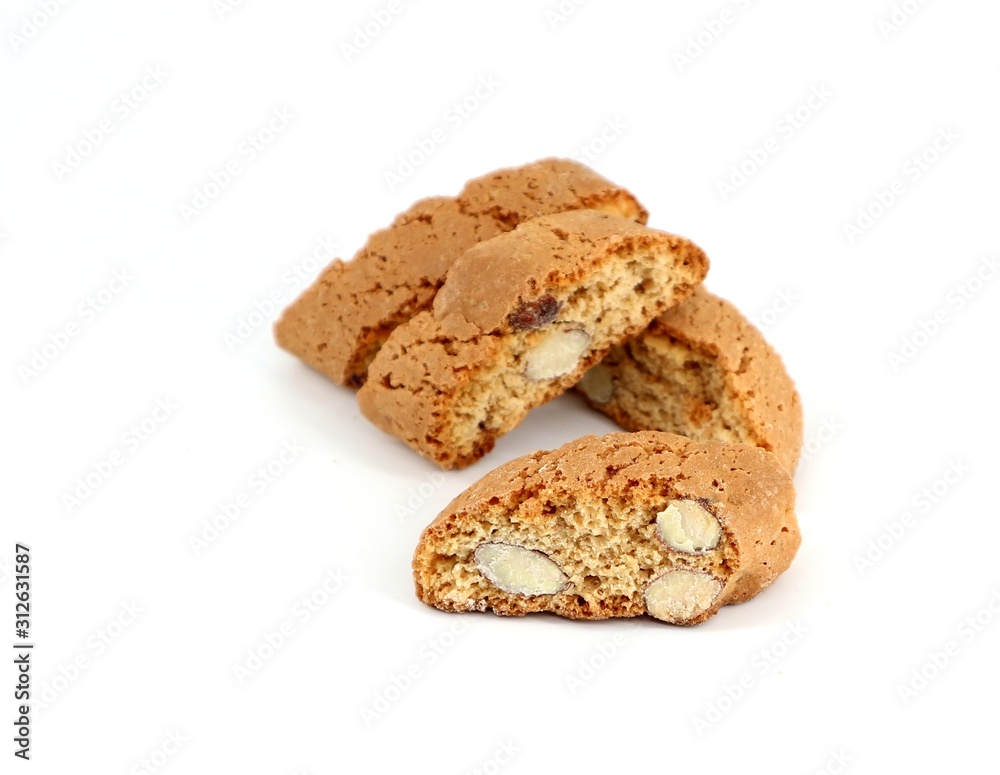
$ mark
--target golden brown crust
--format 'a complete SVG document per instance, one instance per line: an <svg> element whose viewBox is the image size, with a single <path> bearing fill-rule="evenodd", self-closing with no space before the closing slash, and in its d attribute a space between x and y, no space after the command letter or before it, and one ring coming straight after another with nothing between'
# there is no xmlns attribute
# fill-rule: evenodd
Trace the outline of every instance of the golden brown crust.
<svg viewBox="0 0 1000 775"><path fill-rule="evenodd" d="M721 606L750 600L790 566L801 541L794 509L795 492L790 477L770 453L750 445L695 442L685 437L649 431L584 437L553 451L540 451L499 466L455 498L422 533L412 564L417 595L424 603L449 611L491 610L508 616L547 610L566 617L595 619L646 614L642 590L667 569L698 569L697 561L668 552L654 535L655 514L673 499L691 499L706 503L722 524L724 545L719 558L701 560L725 585L711 608L683 624L696 624L712 616ZM476 569L473 553L480 542L514 542L546 554L565 571L571 583L564 591L551 595L522 596L498 590Z"/></svg>
<svg viewBox="0 0 1000 775"><path fill-rule="evenodd" d="M682 303L658 317L645 332L609 352L600 365L611 378L610 400L598 401L589 396L591 404L629 430L660 430L684 434L699 440L739 441L754 444L774 453L790 473L794 473L802 447L803 421L800 397L780 357L748 319L730 303L699 287Z"/></svg>
<svg viewBox="0 0 1000 775"><path fill-rule="evenodd" d="M522 302L581 284L595 266L595 255L605 259L621 248L633 252L665 242L678 249L688 240L651 229L634 221L589 210L577 210L538 220L536 228L520 228L500 239L489 240L476 245L456 260L433 304L434 316L440 320L451 314L458 314L485 333L511 329L507 319Z"/></svg>
<svg viewBox="0 0 1000 775"><path fill-rule="evenodd" d="M422 454L445 468L464 467L492 450L497 434L484 434L475 446L458 455L449 441L452 434L451 398L462 393L465 387L499 357L502 347L500 337L484 335L478 328L454 314L440 321L429 312L422 312L395 330L371 365L370 378L358 392L359 406L364 416L382 430L403 440Z"/></svg>
<svg viewBox="0 0 1000 775"><path fill-rule="evenodd" d="M534 219L470 250L455 263L430 312L421 313L395 330L370 366L370 378L359 393L360 409L371 421L445 468L465 466L492 449L495 439L515 426L530 409L565 391L614 344L643 329L653 317L688 294L707 272L707 258L698 247L678 236L652 230L624 218L582 209ZM554 330L581 330L590 338L575 368L555 378L535 382L527 377L525 363L542 338Z"/></svg>
<svg viewBox="0 0 1000 775"><path fill-rule="evenodd" d="M470 181L457 197L437 197L420 201L396 218L390 227L373 234L351 262L334 261L285 312L274 328L278 344L337 383L359 387L365 381L367 366L393 329L430 305L451 263L471 246L516 227L521 222L540 215L580 208L604 209L645 223L647 213L629 192L611 183L586 167L570 160L549 159L516 168L501 170Z"/></svg>

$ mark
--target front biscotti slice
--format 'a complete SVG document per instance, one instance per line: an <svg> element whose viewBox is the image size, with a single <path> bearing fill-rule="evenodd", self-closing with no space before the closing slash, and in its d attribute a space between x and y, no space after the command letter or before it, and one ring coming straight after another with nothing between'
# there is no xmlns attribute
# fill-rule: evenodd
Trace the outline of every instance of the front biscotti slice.
<svg viewBox="0 0 1000 775"><path fill-rule="evenodd" d="M420 201L395 219L390 228L374 233L351 262L335 260L285 312L274 328L277 344L339 384L359 387L365 381L368 365L393 329L429 306L453 261L471 246L516 227L520 223L536 216L582 208L602 210L645 223L647 212L627 190L613 184L585 166L571 160L547 159L520 167L500 170L470 181L457 197L438 197Z"/></svg>
<svg viewBox="0 0 1000 775"><path fill-rule="evenodd" d="M702 623L725 605L744 602L759 594L789 567L801 541L794 509L795 492L789 475L771 453L751 445L696 442L677 435L652 431L583 437L554 451L534 453L500 466L461 494L424 530L414 554L413 568L417 597L430 606L454 612L491 610L505 616L547 611L578 620L648 615L666 622L685 625Z"/></svg>
<svg viewBox="0 0 1000 775"><path fill-rule="evenodd" d="M582 210L537 218L473 248L456 261L430 310L397 328L371 364L368 381L358 394L361 410L369 420L446 469L469 465L491 449L497 437L515 427L529 410L569 389L611 346L644 329L653 318L685 297L703 278L709 265L703 252L687 239L649 228L617 216Z"/></svg>
<svg viewBox="0 0 1000 775"><path fill-rule="evenodd" d="M628 430L659 430L681 434L700 441L713 440L754 444L773 452L789 473L794 473L802 447L803 419L799 394L778 353L766 341L761 333L735 306L699 287L688 298L656 319L645 332L610 350L603 360L588 371L578 386L592 405Z"/></svg>

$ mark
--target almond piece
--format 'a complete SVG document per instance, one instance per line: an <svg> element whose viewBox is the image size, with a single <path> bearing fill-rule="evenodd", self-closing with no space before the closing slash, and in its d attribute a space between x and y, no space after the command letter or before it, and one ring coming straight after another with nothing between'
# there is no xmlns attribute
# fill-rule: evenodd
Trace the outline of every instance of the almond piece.
<svg viewBox="0 0 1000 775"><path fill-rule="evenodd" d="M597 404L607 404L612 399L615 388L610 371L605 367L599 364L590 368L583 376L578 386L591 401Z"/></svg>
<svg viewBox="0 0 1000 775"><path fill-rule="evenodd" d="M507 593L526 596L551 595L562 591L569 585L568 578L558 565L544 553L512 544L490 542L481 544L475 550L475 560L478 569L492 584Z"/></svg>
<svg viewBox="0 0 1000 775"><path fill-rule="evenodd" d="M708 611L713 605L724 587L724 581L706 572L684 569L667 571L649 584L644 593L645 602L648 613L655 618L671 623L684 624Z"/></svg>
<svg viewBox="0 0 1000 775"><path fill-rule="evenodd" d="M717 547L722 533L721 525L716 517L700 501L691 499L670 501L666 509L658 513L656 519L656 529L658 537L669 547L676 551L692 554L703 554Z"/></svg>
<svg viewBox="0 0 1000 775"><path fill-rule="evenodd" d="M568 374L574 370L590 342L591 337L586 331L576 328L560 328L547 331L541 335L534 346L526 355L525 377L534 381L550 380Z"/></svg>

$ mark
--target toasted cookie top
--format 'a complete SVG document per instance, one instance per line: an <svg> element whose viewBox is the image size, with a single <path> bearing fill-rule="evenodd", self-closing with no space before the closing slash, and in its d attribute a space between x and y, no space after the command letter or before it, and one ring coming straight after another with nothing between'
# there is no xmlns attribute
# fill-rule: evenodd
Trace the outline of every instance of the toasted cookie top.
<svg viewBox="0 0 1000 775"><path fill-rule="evenodd" d="M593 210L576 210L535 218L500 238L477 244L454 262L432 308L436 318L443 319L451 314L458 314L484 332L517 328L527 320L529 328L536 310L543 317L556 312L555 304L598 266L621 251L659 244L686 249L685 261L699 267L701 277L707 270L707 259L701 250L684 238L652 229L628 219Z"/></svg>

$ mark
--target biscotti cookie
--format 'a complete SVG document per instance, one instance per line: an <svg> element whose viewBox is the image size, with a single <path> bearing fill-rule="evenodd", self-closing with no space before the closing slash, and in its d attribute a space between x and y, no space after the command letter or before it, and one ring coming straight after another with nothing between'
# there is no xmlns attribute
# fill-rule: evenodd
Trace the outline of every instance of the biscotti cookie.
<svg viewBox="0 0 1000 775"><path fill-rule="evenodd" d="M396 219L388 229L374 233L351 262L335 260L285 312L274 328L278 344L339 384L359 387L365 381L368 364L394 328L430 305L450 265L466 250L479 242L513 229L520 223L537 216L581 208L602 210L644 223L648 213L631 194L575 161L551 159L516 168L501 170L470 181L456 198L438 197L420 201Z"/></svg>
<svg viewBox="0 0 1000 775"><path fill-rule="evenodd" d="M451 612L491 610L504 616L546 611L570 618L595 619L649 615L666 622L689 625L705 621L724 605L744 602L756 596L788 568L801 542L794 510L795 490L788 474L770 452L749 445L696 442L673 434L649 431L584 437L555 451L534 453L500 466L457 497L424 531L414 554L413 569L417 596L426 604Z"/></svg>
<svg viewBox="0 0 1000 775"><path fill-rule="evenodd" d="M733 305L699 287L683 302L656 319L645 332L610 350L602 361L588 371L578 386L592 405L629 430L658 430L678 433L700 441L744 442L772 451L790 473L794 473L802 446L803 418L799 395L779 356L758 331Z"/></svg>
<svg viewBox="0 0 1000 775"><path fill-rule="evenodd" d="M528 411L572 387L587 368L600 359L611 346L644 329L654 317L686 296L703 278L709 265L703 252L687 239L648 228L623 218L587 209L536 218L509 232L475 246L455 262L430 311L423 312L395 330L370 366L369 378L358 394L361 410L368 419L446 469L470 464L490 450L496 438L516 426Z"/></svg>

